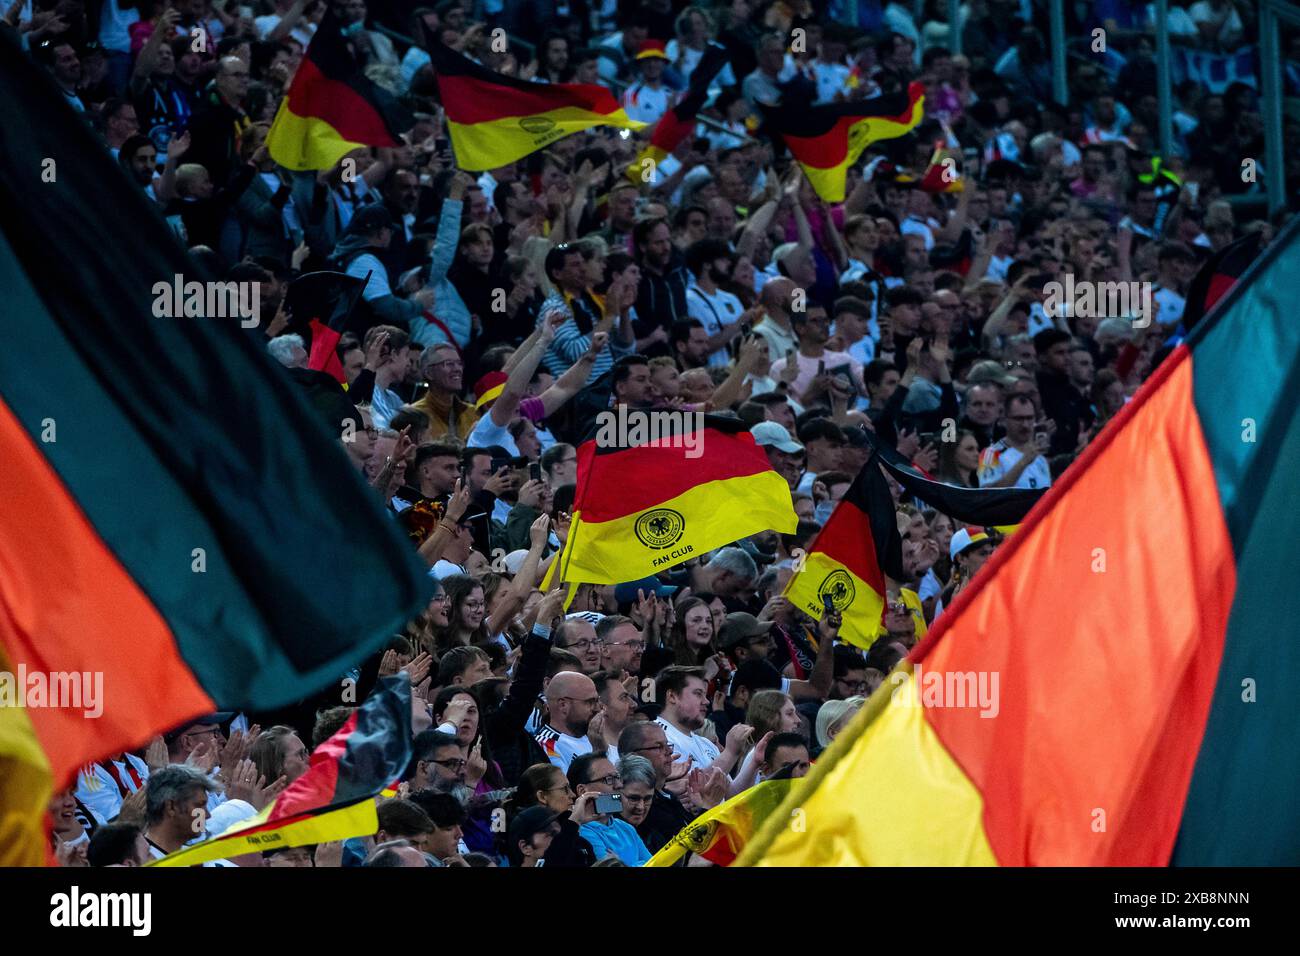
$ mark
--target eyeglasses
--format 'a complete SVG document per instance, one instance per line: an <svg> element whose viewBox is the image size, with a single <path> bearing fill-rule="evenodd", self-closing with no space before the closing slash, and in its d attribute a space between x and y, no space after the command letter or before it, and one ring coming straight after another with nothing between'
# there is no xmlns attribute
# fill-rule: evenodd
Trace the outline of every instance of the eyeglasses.
<svg viewBox="0 0 1300 956"><path fill-rule="evenodd" d="M671 743L667 741L644 747L635 748L631 748L629 752L637 753L642 752L655 752L660 751L675 752L677 748Z"/></svg>
<svg viewBox="0 0 1300 956"><path fill-rule="evenodd" d="M443 760L433 760L427 762L436 764L450 770L460 770L467 766L467 760L464 758L450 758Z"/></svg>
<svg viewBox="0 0 1300 956"><path fill-rule="evenodd" d="M623 802L626 805L650 805L653 801L653 795L639 796L634 796L624 793Z"/></svg>
<svg viewBox="0 0 1300 956"><path fill-rule="evenodd" d="M585 638L572 644L565 645L563 649L572 650L584 651L594 646L598 648L605 646L605 641L598 639L589 639Z"/></svg>
<svg viewBox="0 0 1300 956"><path fill-rule="evenodd" d="M540 792L546 793L564 790L570 793L573 793L572 787L566 782L563 784L548 788L543 788Z"/></svg>
<svg viewBox="0 0 1300 956"><path fill-rule="evenodd" d="M485 607L485 603L482 601L467 601L463 603L463 607L470 610L481 610ZM459 525L463 528L468 528L468 526L462 523Z"/></svg>
<svg viewBox="0 0 1300 956"><path fill-rule="evenodd" d="M448 359L429 363L426 367L431 369L443 366L448 366L452 368L464 368L464 363L459 360Z"/></svg>
<svg viewBox="0 0 1300 956"><path fill-rule="evenodd" d="M581 699L573 697L558 697L559 700L571 700L594 707L600 705L599 697Z"/></svg>
<svg viewBox="0 0 1300 956"><path fill-rule="evenodd" d="M607 642L607 646L625 646L634 651L642 651L646 648L646 643L643 639L623 642Z"/></svg>
<svg viewBox="0 0 1300 956"><path fill-rule="evenodd" d="M430 599L431 603L445 604L449 602L449 596L445 593L441 593L434 596Z"/></svg>
<svg viewBox="0 0 1300 956"><path fill-rule="evenodd" d="M621 785L621 779L618 774L614 773L596 779L585 781L589 785L599 783L609 787L616 788Z"/></svg>

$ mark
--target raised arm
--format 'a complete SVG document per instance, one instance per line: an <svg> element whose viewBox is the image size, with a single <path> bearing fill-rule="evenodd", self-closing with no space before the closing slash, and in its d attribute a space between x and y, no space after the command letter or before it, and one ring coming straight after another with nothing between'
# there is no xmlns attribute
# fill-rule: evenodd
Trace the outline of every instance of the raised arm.
<svg viewBox="0 0 1300 956"><path fill-rule="evenodd" d="M608 340L608 332L594 332L588 349L548 388L539 397L547 416L551 415L571 399L586 385L596 358L605 347Z"/></svg>
<svg viewBox="0 0 1300 956"><path fill-rule="evenodd" d="M430 284L443 280L449 271L459 244L464 194L473 181L469 175L463 171L457 171L451 182L448 195L441 206L438 229L430 260Z"/></svg>

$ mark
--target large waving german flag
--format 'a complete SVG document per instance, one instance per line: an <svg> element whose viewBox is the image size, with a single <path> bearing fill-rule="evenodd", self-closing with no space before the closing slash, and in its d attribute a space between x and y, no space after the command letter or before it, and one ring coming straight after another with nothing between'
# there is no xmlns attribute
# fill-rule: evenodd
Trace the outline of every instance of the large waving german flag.
<svg viewBox="0 0 1300 956"><path fill-rule="evenodd" d="M1141 390L1046 496L1020 532L1006 544L834 743L786 804L804 809L808 832L793 836L768 826L741 858L744 863L914 865L1293 865L1300 861L1300 652L1291 636L1300 617L1300 592L1290 580L1300 533L1300 415L1300 329L1291 310L1300 293L1300 225L1294 222L1189 338L1175 349ZM860 807L890 804L905 799L909 813L883 827ZM970 690L980 683L998 689L991 707L971 706Z"/></svg>
<svg viewBox="0 0 1300 956"><path fill-rule="evenodd" d="M645 578L746 536L769 529L784 533L794 532L797 522L788 485L771 467L766 456L739 420L695 413L631 411L621 406L597 419L596 436L580 445L574 512L557 579L562 582L620 583Z"/></svg>
<svg viewBox="0 0 1300 956"><path fill-rule="evenodd" d="M414 119L399 105L394 97L364 76L362 67L331 8L320 24L278 110L265 142L273 159L286 168L299 171L329 169L350 152L362 146L394 147L401 144L400 134L410 128Z"/></svg>
<svg viewBox="0 0 1300 956"><path fill-rule="evenodd" d="M901 544L892 497L880 468L878 458L874 456L865 465L808 548L802 568L790 578L784 593L798 608L819 621L823 613L825 598L829 597L842 620L840 638L862 648L870 647L882 630L882 616L886 595L885 575L901 581Z"/></svg>
<svg viewBox="0 0 1300 956"><path fill-rule="evenodd" d="M603 86L588 84L548 84L525 81L492 71L439 43L430 43L429 48L458 168L479 172L512 163L574 133L602 125L631 129L643 128L646 124L629 118L612 93Z"/></svg>
<svg viewBox="0 0 1300 956"><path fill-rule="evenodd" d="M696 117L706 101L711 83L727 62L727 53L723 47L710 44L691 75L689 88L682 100L660 118L655 125L649 142L632 165L628 167L627 176L637 182L642 181L649 160L653 165L661 162L694 130Z"/></svg>
<svg viewBox="0 0 1300 956"><path fill-rule="evenodd" d="M406 673L381 679L372 693L335 734L311 753L308 770L260 813L212 839L182 849L149 865L166 867L191 866L218 859L283 847L292 847L373 834L378 826L374 797L404 772L412 753L411 714L411 687Z"/></svg>
<svg viewBox="0 0 1300 956"><path fill-rule="evenodd" d="M774 139L783 142L799 164L820 198L828 202L839 202L845 199L847 170L872 143L905 135L919 124L924 114L923 84L911 83L906 91L882 95L868 100L811 107L805 104L787 104L765 110L765 129Z"/></svg>
<svg viewBox="0 0 1300 956"><path fill-rule="evenodd" d="M240 317L155 317L155 284L209 279L175 242L156 210L129 184L44 73L6 39L0 41L0 95L9 105L0 140L7 162L0 165L0 283L11 315L0 357L0 435L6 484L0 511L0 668L9 672L102 674L103 712L93 719L78 707L0 708L0 799L9 801L13 767L42 782L31 795L40 805L83 764L138 746L183 720L219 709L271 710L315 693L379 647L425 604L430 584L420 562L339 448L339 428L325 429L266 350L262 331L240 329ZM8 803L0 807L0 862L40 862L45 853L42 817ZM57 159L58 182L41 182L42 161Z"/></svg>

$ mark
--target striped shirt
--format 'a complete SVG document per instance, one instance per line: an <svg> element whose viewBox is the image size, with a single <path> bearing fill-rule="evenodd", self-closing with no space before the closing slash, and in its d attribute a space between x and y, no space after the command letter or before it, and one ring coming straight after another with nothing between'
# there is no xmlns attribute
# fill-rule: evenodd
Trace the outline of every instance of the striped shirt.
<svg viewBox="0 0 1300 956"><path fill-rule="evenodd" d="M556 377L562 376L591 346L591 332L582 332L574 319L570 298L557 292L545 299L538 315L543 317L553 309L563 311L570 318L557 329L554 340L542 360L548 371ZM618 359L635 351L635 341L625 345L615 334L611 334L606 347L595 359L588 381L592 382L611 369ZM593 318L598 321L601 317L597 315ZM587 310L591 306L581 305Z"/></svg>

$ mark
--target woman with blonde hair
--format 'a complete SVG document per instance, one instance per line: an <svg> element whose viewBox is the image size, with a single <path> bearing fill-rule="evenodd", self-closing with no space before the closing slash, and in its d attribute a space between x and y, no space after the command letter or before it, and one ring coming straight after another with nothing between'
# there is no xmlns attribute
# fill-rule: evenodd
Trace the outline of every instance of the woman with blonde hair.
<svg viewBox="0 0 1300 956"><path fill-rule="evenodd" d="M546 273L545 266L545 261L549 252L553 245L550 239L540 236L532 236L524 241L521 252L522 257L532 263L537 288L541 291L543 299L547 298L556 294L556 289Z"/></svg>

